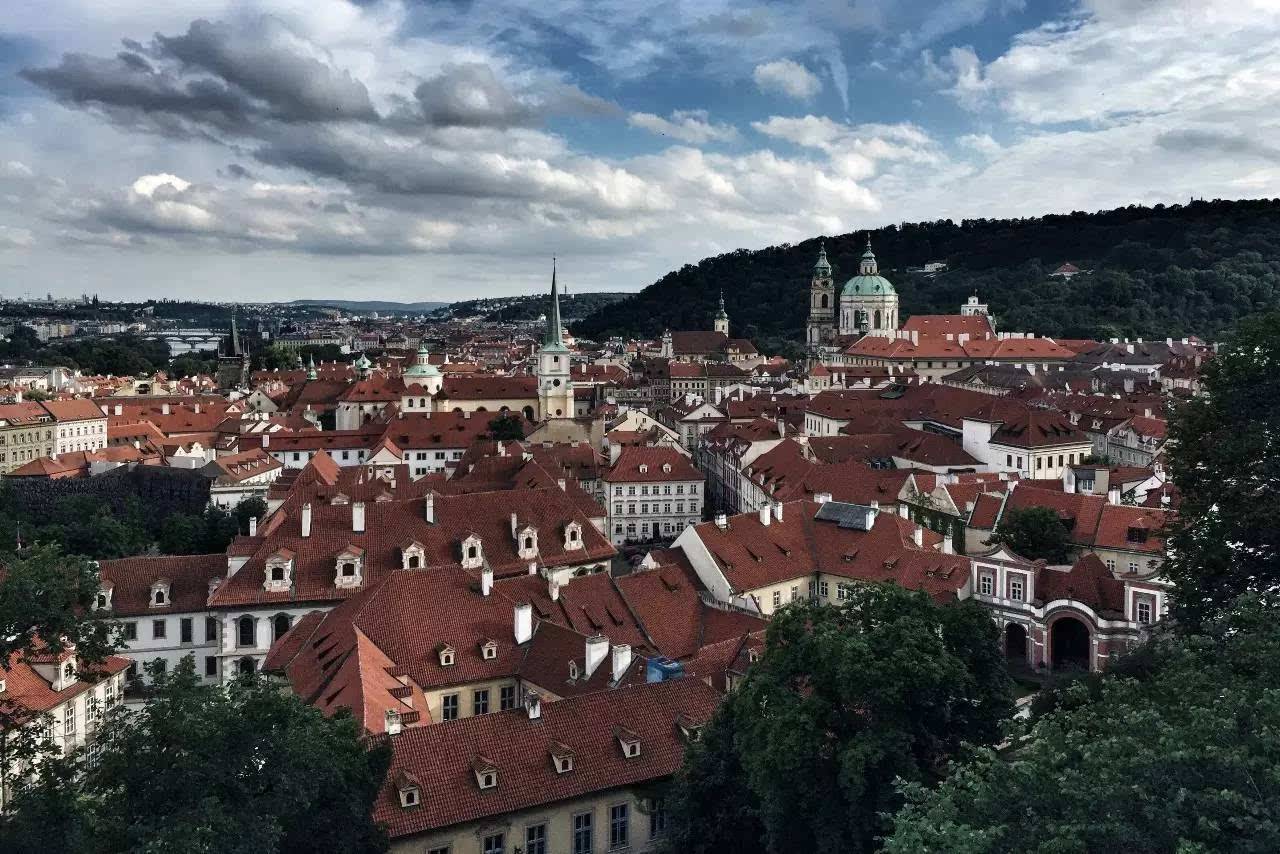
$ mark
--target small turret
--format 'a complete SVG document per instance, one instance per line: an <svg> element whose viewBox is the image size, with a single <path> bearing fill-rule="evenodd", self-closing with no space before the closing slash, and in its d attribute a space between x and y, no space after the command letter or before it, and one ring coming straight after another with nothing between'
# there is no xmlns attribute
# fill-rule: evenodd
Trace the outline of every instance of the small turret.
<svg viewBox="0 0 1280 854"><path fill-rule="evenodd" d="M721 289L719 297L718 309L713 322L714 331L722 333L728 336L729 332L729 319L725 307L723 295L723 291Z"/></svg>

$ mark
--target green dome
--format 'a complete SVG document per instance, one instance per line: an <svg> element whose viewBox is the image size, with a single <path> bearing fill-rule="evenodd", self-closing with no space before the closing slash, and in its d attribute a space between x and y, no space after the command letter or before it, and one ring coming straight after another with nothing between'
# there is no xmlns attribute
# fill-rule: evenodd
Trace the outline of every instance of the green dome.
<svg viewBox="0 0 1280 854"><path fill-rule="evenodd" d="M418 378L437 377L441 375L439 369L429 363L429 353L424 343L419 348L417 352L417 357L414 363L404 371L405 378Z"/></svg>
<svg viewBox="0 0 1280 854"><path fill-rule="evenodd" d="M878 275L859 275L847 280L842 289L842 295L861 297L896 295L896 291L891 283L883 277Z"/></svg>

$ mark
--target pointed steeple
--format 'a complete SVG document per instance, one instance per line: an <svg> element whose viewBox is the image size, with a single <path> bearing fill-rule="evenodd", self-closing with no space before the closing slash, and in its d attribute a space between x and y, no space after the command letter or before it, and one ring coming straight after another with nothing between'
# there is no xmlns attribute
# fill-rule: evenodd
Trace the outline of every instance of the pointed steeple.
<svg viewBox="0 0 1280 854"><path fill-rule="evenodd" d="M718 319L722 318L727 320L727 312L726 312L723 294L723 290L721 288L719 295L717 318Z"/></svg>
<svg viewBox="0 0 1280 854"><path fill-rule="evenodd" d="M314 359L314 355L313 353L309 356L308 365L307 379L313 381L318 379L318 373Z"/></svg>
<svg viewBox="0 0 1280 854"><path fill-rule="evenodd" d="M868 232L866 236L866 245L865 250L861 258L859 274L864 275L874 276L878 275L878 266L876 257L871 247L870 233Z"/></svg>
<svg viewBox="0 0 1280 854"><path fill-rule="evenodd" d="M551 291L551 306L547 316L547 326L544 336L543 349L553 349L566 350L562 337L561 317L559 302L559 291L557 281L556 262L553 256L553 271Z"/></svg>

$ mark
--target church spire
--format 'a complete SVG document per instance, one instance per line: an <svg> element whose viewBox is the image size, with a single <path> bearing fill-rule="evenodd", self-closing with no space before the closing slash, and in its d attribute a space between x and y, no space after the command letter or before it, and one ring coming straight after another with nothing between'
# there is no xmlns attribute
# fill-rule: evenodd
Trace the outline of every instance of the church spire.
<svg viewBox="0 0 1280 854"><path fill-rule="evenodd" d="M318 380L318 374L314 359L314 353L309 354L307 380Z"/></svg>
<svg viewBox="0 0 1280 854"><path fill-rule="evenodd" d="M819 256L814 268L816 277L825 277L830 275L832 269L827 257L825 249L825 242L821 242L820 247Z"/></svg>
<svg viewBox="0 0 1280 854"><path fill-rule="evenodd" d="M553 256L553 271L551 293L551 306L547 316L547 325L543 344L544 348L557 348L564 349L562 335L561 318L559 302L559 293L557 281L556 262Z"/></svg>
<svg viewBox="0 0 1280 854"><path fill-rule="evenodd" d="M859 274L866 276L874 276L878 275L878 266L876 257L871 247L870 232L866 233L866 248L861 258Z"/></svg>

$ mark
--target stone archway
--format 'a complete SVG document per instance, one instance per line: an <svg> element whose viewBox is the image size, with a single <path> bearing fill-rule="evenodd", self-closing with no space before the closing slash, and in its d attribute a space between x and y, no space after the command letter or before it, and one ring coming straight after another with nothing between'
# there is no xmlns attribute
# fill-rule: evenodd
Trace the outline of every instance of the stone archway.
<svg viewBox="0 0 1280 854"><path fill-rule="evenodd" d="M1051 664L1053 670L1070 669L1092 670L1091 651L1092 647L1090 630L1086 624L1076 617L1065 616L1057 619L1050 628L1050 642Z"/></svg>
<svg viewBox="0 0 1280 854"><path fill-rule="evenodd" d="M1028 635L1026 628L1021 623L1011 622L1006 625L1004 636L1005 655L1010 662L1023 664L1027 663Z"/></svg>

